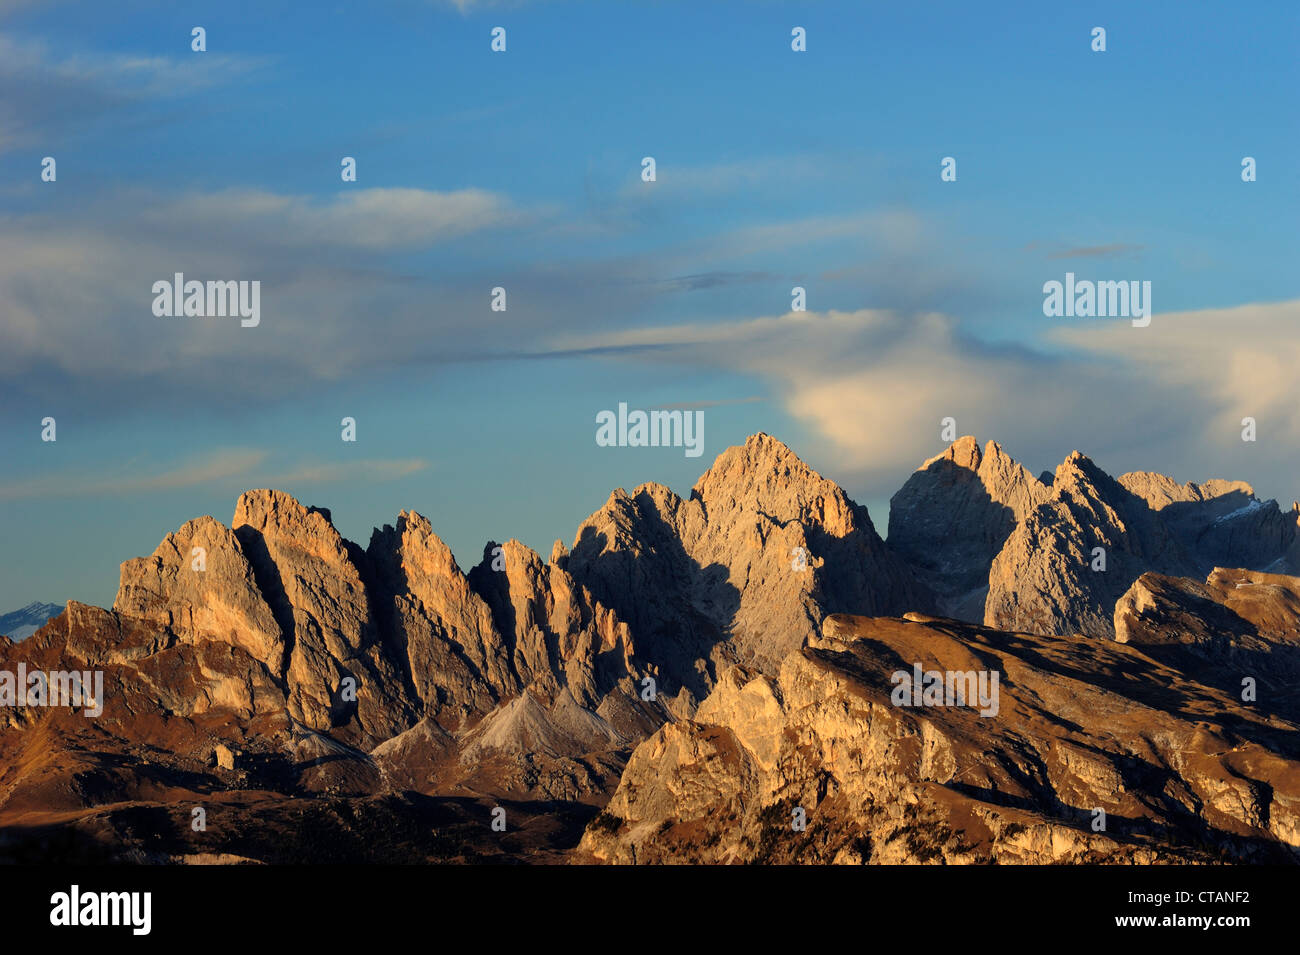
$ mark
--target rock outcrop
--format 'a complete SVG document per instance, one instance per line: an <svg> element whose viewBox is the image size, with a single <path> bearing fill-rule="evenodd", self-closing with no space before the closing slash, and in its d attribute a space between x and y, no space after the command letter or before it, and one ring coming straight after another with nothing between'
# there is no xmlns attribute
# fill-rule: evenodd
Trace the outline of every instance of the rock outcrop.
<svg viewBox="0 0 1300 955"><path fill-rule="evenodd" d="M1300 693L1295 692L1300 676L1300 577L1216 567L1204 581L1144 573L1117 602L1113 616L1116 641L1139 646L1146 652L1201 682L1242 698L1248 697L1256 708L1300 723Z"/></svg>
<svg viewBox="0 0 1300 955"><path fill-rule="evenodd" d="M409 674L411 695L421 701L425 712L444 729L454 732L476 717L481 717L522 687L512 666L508 647L497 630L489 606L458 567L449 547L435 535L428 520L417 513L402 511L395 525L373 531L367 554L374 577L373 587L377 616Z"/></svg>
<svg viewBox="0 0 1300 955"><path fill-rule="evenodd" d="M616 794L586 831L576 857L581 861L617 862L986 863L1123 863L1296 860L1300 857L1300 764L1290 742L1297 726L1267 718L1228 694L1208 691L1131 647L1088 640L1008 634L917 614L906 619L826 618L822 636L787 656L775 678L736 666L725 674L693 720L667 724L635 750ZM997 713L950 705L898 705L894 673L928 671L1000 674Z"/></svg>
<svg viewBox="0 0 1300 955"><path fill-rule="evenodd" d="M327 511L305 507L282 491L253 491L239 497L232 528L250 559L254 574L282 630L287 653L283 671L288 689L290 715L313 731L352 725L357 742L368 748L410 726L412 715L399 670L382 644L361 570L362 551L337 533Z"/></svg>

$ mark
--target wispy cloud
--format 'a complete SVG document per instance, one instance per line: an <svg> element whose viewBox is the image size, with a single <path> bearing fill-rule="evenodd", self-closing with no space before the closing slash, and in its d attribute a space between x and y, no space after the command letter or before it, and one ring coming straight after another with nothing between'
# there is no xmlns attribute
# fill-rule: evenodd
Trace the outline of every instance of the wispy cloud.
<svg viewBox="0 0 1300 955"><path fill-rule="evenodd" d="M918 250L920 230L913 216L897 212L847 214L725 229L670 246L620 257L533 257L525 264L504 262L499 247L507 240L534 250L556 211L546 206L521 207L502 194L474 188L447 192L401 188L346 190L322 198L249 189L175 195L141 188L107 194L82 204L74 217L47 210L0 218L0 394L32 401L81 401L91 415L147 403L175 405L266 401L366 375L385 375L409 367L554 354L553 337L606 326L611 313L626 322L664 296L762 282L774 274L761 268L734 267L739 260L850 237L863 239L862 248ZM178 272L194 280L259 280L262 322L253 330L222 319L160 319L152 314L153 284ZM495 285L509 287L509 312L489 312L489 292ZM452 255L413 269L410 257L436 247ZM877 264L898 278L910 273L885 252Z"/></svg>
<svg viewBox="0 0 1300 955"><path fill-rule="evenodd" d="M265 58L211 52L184 57L168 57L107 53L66 53L54 50L47 42L0 32L0 152L39 143L49 146L54 139L83 130L112 114L155 101L174 100L205 89L236 81L269 63Z"/></svg>
<svg viewBox="0 0 1300 955"><path fill-rule="evenodd" d="M1048 260L1080 258L1118 258L1137 255L1145 250L1145 245L1122 242L1114 242L1091 245L1033 240L1024 245L1023 252L1044 253Z"/></svg>
<svg viewBox="0 0 1300 955"><path fill-rule="evenodd" d="M253 471L267 456L263 450L234 448L214 451L189 460L162 471L146 469L130 470L118 474L84 473L53 474L0 484L0 499L76 497L98 495L127 495L181 489L233 478Z"/></svg>
<svg viewBox="0 0 1300 955"><path fill-rule="evenodd" d="M1156 315L1147 329L1120 328L1120 323L1061 326L1049 338L1127 369L1169 391L1195 395L1203 418L1188 410L1188 429L1237 436L1242 416L1257 417L1264 436L1259 440L1293 448L1300 442L1300 382L1295 371L1300 365L1300 300Z"/></svg>
<svg viewBox="0 0 1300 955"><path fill-rule="evenodd" d="M356 480L375 482L396 480L427 470L431 465L422 458L384 460L360 460L352 462L338 462L322 464L306 464L265 478L262 483L279 488L305 484L339 483Z"/></svg>
<svg viewBox="0 0 1300 955"><path fill-rule="evenodd" d="M625 200L661 201L665 198L695 198L730 194L744 190L751 190L761 185L776 183L782 184L828 177L837 167L827 156L794 155L771 157L752 157L740 160L703 164L675 164L665 156L661 167L656 157L656 179L652 182L643 181L640 163L631 170L619 191L619 196Z"/></svg>
<svg viewBox="0 0 1300 955"><path fill-rule="evenodd" d="M397 480L427 469L431 465L423 459L362 459L340 462L304 462L285 470L267 468L269 453L264 449L228 448L201 454L159 470L137 462L127 465L115 473L54 473L0 484L0 500L136 495L183 489L206 485L237 483L240 488L259 487L291 488L300 485L339 483L357 480L376 482Z"/></svg>
<svg viewBox="0 0 1300 955"><path fill-rule="evenodd" d="M673 410L702 409L756 403L760 403L767 399L760 396L751 396L743 398L735 399L707 400L664 404L652 406L660 410Z"/></svg>
<svg viewBox="0 0 1300 955"><path fill-rule="evenodd" d="M417 247L454 238L479 230L520 221L524 217L504 196L477 188L445 192L412 188L365 188L321 199L256 190L236 189L155 201L145 206L135 223L151 232L189 232L196 223L229 239L241 232L255 245L301 248L333 247L378 251Z"/></svg>
<svg viewBox="0 0 1300 955"><path fill-rule="evenodd" d="M677 276L667 279L656 280L656 284L665 289L676 291L696 291L734 285L765 281L773 277L771 273L760 271L733 271L720 270L689 275Z"/></svg>
<svg viewBox="0 0 1300 955"><path fill-rule="evenodd" d="M113 391L117 398L172 395L183 401L227 400L232 395L251 400L300 388L304 381L327 382L376 364L390 366L451 351L483 335L480 318L492 283L475 288L476 310L427 279L415 279L394 270L383 255L414 250L514 221L516 212L506 198L480 190L368 189L322 200L250 190L163 197L139 190L86 204L74 219L45 212L0 219L0 384L32 396ZM177 272L199 280L259 280L263 323L252 330L217 319L167 321L151 314L152 284ZM430 305L442 318L431 328Z"/></svg>

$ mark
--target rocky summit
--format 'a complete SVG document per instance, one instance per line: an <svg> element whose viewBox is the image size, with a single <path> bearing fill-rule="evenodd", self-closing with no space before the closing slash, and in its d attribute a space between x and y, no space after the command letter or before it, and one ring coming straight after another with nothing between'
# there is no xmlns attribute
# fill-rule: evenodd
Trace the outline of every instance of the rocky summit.
<svg viewBox="0 0 1300 955"><path fill-rule="evenodd" d="M1183 484L1144 471L1112 478L1079 451L1038 478L1000 448L965 436L923 464L892 498L886 540L861 506L777 439L760 433L723 452L685 498L656 483L616 492L546 558L516 541L488 542L477 565L464 572L425 516L405 510L361 545L340 536L328 511L276 490L250 490L237 500L229 526L208 515L182 524L148 556L126 560L111 609L72 603L22 643L0 636L0 853L5 861L232 862L727 862L950 863L1298 861L1300 854L1300 587L1296 507L1286 512L1242 482Z"/></svg>

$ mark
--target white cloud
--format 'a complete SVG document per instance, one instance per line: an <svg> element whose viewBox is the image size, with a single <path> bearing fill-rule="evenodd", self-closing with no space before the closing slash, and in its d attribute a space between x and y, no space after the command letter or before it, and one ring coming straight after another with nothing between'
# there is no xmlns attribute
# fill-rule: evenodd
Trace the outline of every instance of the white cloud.
<svg viewBox="0 0 1300 955"><path fill-rule="evenodd" d="M162 390L198 401L235 391L247 396L286 392L305 380L330 381L365 368L432 355L483 333L477 312L454 308L455 297L381 267L375 255L414 250L518 220L507 199L481 190L366 189L322 201L242 189L218 194L160 197L138 190L82 209L74 222L50 213L0 219L0 382L19 384L25 393L65 393L74 389L133 390L156 401ZM179 272L197 280L260 280L263 324L252 330L222 319L159 319L152 314L152 284ZM490 284L474 297L484 304ZM430 325L430 312L441 315L437 326Z"/></svg>
<svg viewBox="0 0 1300 955"><path fill-rule="evenodd" d="M1148 328L1134 329L1126 323L1062 326L1050 337L1054 340L1122 364L1168 388L1191 391L1203 397L1215 416L1207 423L1211 431L1226 433L1239 430L1242 416L1257 417L1265 436L1294 445L1300 441L1300 340L1300 300L1173 313L1156 314Z"/></svg>
<svg viewBox="0 0 1300 955"><path fill-rule="evenodd" d="M1251 479L1266 494L1286 496L1296 491L1292 450L1300 438L1300 339L1300 301L1157 315L1148 329L1090 319L1047 336L1054 349L982 343L963 334L954 318L936 313L909 315L890 311L806 312L732 322L646 328L558 342L559 348L623 348L609 354L747 373L767 383L791 415L807 424L824 442L839 471L889 493L925 458L941 450L940 420L954 416L959 432L995 439L1032 469L1052 468L1073 448L1085 451L1110 470L1163 469L1181 480L1221 477ZM1259 419L1260 439L1254 446L1240 441L1240 419L1248 414Z"/></svg>

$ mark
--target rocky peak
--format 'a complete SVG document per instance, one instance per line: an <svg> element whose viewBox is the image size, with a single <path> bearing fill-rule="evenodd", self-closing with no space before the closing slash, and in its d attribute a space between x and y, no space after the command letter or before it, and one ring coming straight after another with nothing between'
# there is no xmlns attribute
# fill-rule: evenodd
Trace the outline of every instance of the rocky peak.
<svg viewBox="0 0 1300 955"><path fill-rule="evenodd" d="M471 592L468 583L451 550L434 532L428 519L416 512L401 510L395 523L373 531L367 554L384 581L394 592L405 591L435 612L443 608L450 589L454 599L463 599Z"/></svg>
<svg viewBox="0 0 1300 955"><path fill-rule="evenodd" d="M935 595L939 612L972 622L982 622L990 564L1017 523L1049 496L1049 491L995 442L989 441L982 456L974 436L964 436L924 463L891 499L888 544L909 563Z"/></svg>
<svg viewBox="0 0 1300 955"><path fill-rule="evenodd" d="M1080 451L1074 449L1055 470L1052 485L1055 496L1059 497L1072 491L1103 487L1113 482L1112 478L1103 471L1086 455Z"/></svg>
<svg viewBox="0 0 1300 955"><path fill-rule="evenodd" d="M121 565L119 589L112 610L153 623L188 641L216 640L240 647L267 666L274 675L281 676L286 639L255 579L254 571L236 535L213 517L205 516L189 521L163 539L150 557L127 560Z"/></svg>
<svg viewBox="0 0 1300 955"><path fill-rule="evenodd" d="M1199 484L1190 482L1181 485L1171 478L1158 473L1138 471L1125 473L1118 478L1119 483L1131 492L1145 500L1153 510L1160 511L1174 504L1199 503L1229 497L1253 499L1255 495L1252 486L1243 481L1230 481L1215 479Z"/></svg>
<svg viewBox="0 0 1300 955"><path fill-rule="evenodd" d="M1255 705L1264 713L1294 722L1300 720L1300 703L1294 691L1300 672L1300 578L1232 568L1214 568L1204 581L1144 572L1114 605L1115 641L1139 646L1145 653L1210 687L1217 687L1231 697L1241 698L1244 677L1249 676L1256 685Z"/></svg>
<svg viewBox="0 0 1300 955"><path fill-rule="evenodd" d="M33 634L61 611L61 605L39 602L32 602L19 610L0 615L0 635L6 635L16 643Z"/></svg>
<svg viewBox="0 0 1300 955"><path fill-rule="evenodd" d="M1268 649L1268 661L1257 668L1261 672L1272 670L1283 656L1290 656L1292 671L1300 667L1300 578L1232 568L1214 568L1203 582L1151 573L1142 574L1115 606L1115 638L1118 642L1151 645L1163 644L1207 647L1221 650L1228 647Z"/></svg>
<svg viewBox="0 0 1300 955"><path fill-rule="evenodd" d="M1186 556L1223 552L1279 566L1295 558L1297 508L1284 514L1238 481L1183 485L1143 471L1115 480L1077 451L1045 480L1034 478L998 445L964 437L927 461L894 497L887 547L864 510L775 439L759 434L720 455L686 500L659 483L618 491L578 529L571 552L558 542L547 561L518 541L487 545L481 562L465 574L425 516L404 510L362 549L339 535L328 514L275 490L250 491L239 499L230 529L208 516L183 524L149 556L126 562L112 612L75 603L21 645L0 638L0 655L33 663L105 667L110 706L95 727L97 748L126 760L110 774L83 775L84 720L61 713L0 712L0 752L19 753L31 727L66 745L48 779L22 769L5 777L0 804L87 809L86 792L100 804L157 798L160 778L127 770L145 740L206 793L231 781L204 776L215 742L250 758L214 769L275 793L344 788L369 798L390 788L586 801L610 790L631 747L639 746L612 806L589 835L596 857L649 859L669 844L708 861L827 851L830 858L923 861L910 845L919 813L954 830L977 818L967 835L932 848L950 860L1008 861L1112 858L1149 862L1160 854L1058 818L1061 805L1102 806L1160 829L1187 823L1185 847L1209 833L1229 849L1235 837L1295 844L1293 768L1266 747L1294 747L1292 688L1300 675L1300 580L1220 565L1203 582L1188 579ZM883 688L900 659L961 671L993 667L1006 676L1000 719L984 720L962 710L901 712ZM822 842L776 847L774 821L795 804L809 809ZM1260 700L1240 707L1240 676L1259 675ZM991 624L1025 633L1009 634L953 621L972 607ZM1133 770L1148 761L1177 768L1175 806L1166 775ZM1200 725L1224 713L1235 742L1226 743ZM1123 726L1138 704L1154 710L1133 725ZM1128 642L1047 636L1075 632ZM1004 793L996 806L967 795ZM1243 735L1261 748L1239 757ZM1242 760L1218 773L1209 760ZM1169 859L1204 859L1194 847Z"/></svg>
<svg viewBox="0 0 1300 955"><path fill-rule="evenodd" d="M632 636L627 625L612 611L601 604L564 569L555 564L543 562L540 555L515 539L499 546L489 543L482 562L470 572L470 580L490 607L498 631L504 635L511 662L521 684L552 700L566 687L579 704L595 709L620 680L630 680L634 672Z"/></svg>
<svg viewBox="0 0 1300 955"><path fill-rule="evenodd" d="M238 499L232 526L272 602L292 611L295 638L318 638L337 659L345 659L368 642L371 614L361 573L344 539L333 526L326 512L304 506L287 493L271 490L258 490L245 493Z"/></svg>
<svg viewBox="0 0 1300 955"><path fill-rule="evenodd" d="M960 438L953 442L940 457L951 461L959 467L973 471L979 471L982 459L977 438L968 435ZM933 462L932 458L923 467Z"/></svg>
<svg viewBox="0 0 1300 955"><path fill-rule="evenodd" d="M113 614L90 607L63 615L64 648L126 665L147 665L172 646L195 647L188 657L209 682L199 706L229 701L242 715L277 711L292 737L291 757L307 767L304 786L354 785L378 771L364 754L383 742L382 770L405 780L464 780L557 793L601 788L621 762L618 753L668 717L662 705L639 699L641 674L658 670L637 663L630 627L554 561L547 563L519 541L487 546L483 563L465 575L426 517L409 510L373 534L366 551L339 535L325 509L307 507L283 491L249 491L237 501L232 531L210 517L189 522L163 541L153 556L126 562ZM521 742L538 735L564 745L609 747L609 752L546 750L543 767ZM487 760L488 770L460 759L471 751ZM327 755L352 754L328 767L315 760ZM166 696L169 708L192 691L186 683L178 697ZM204 556L201 570L190 565L192 552ZM223 643L239 655L215 657ZM625 495L614 495L615 507L632 501ZM591 764L564 763L590 755ZM197 712L192 701L176 712Z"/></svg>
<svg viewBox="0 0 1300 955"><path fill-rule="evenodd" d="M1056 470L1047 499L1017 525L990 567L988 596L985 606L985 624L1036 633L1081 633L1097 637L1111 636L1114 602L1145 569L1177 574L1190 572L1194 565L1178 539L1148 505L1101 469L1083 453L1074 450Z"/></svg>
<svg viewBox="0 0 1300 955"><path fill-rule="evenodd" d="M1204 575L1212 566L1234 563L1283 573L1300 567L1296 515L1283 515L1274 502L1259 502L1245 482L1217 480L1182 485L1162 475L1136 471L1115 480L1082 451L1074 451L1054 470L1037 479L990 441L980 456L974 438L967 435L926 461L891 500L889 548L906 560L935 596L937 612L998 627L1044 633L1079 632L1101 637L1112 635L1114 601L1145 571L1176 575Z"/></svg>
<svg viewBox="0 0 1300 955"><path fill-rule="evenodd" d="M722 452L711 467L696 484L691 496L702 501L708 511L720 508L732 513L743 511L767 514L777 521L815 521L829 533L840 537L854 529L854 509L842 489L813 470L782 442L760 432L750 437L743 446L734 446Z"/></svg>
<svg viewBox="0 0 1300 955"><path fill-rule="evenodd" d="M409 688L382 643L364 576L365 553L338 533L325 510L305 506L285 492L255 489L239 497L232 525L261 590L286 636L287 660L284 670L289 688L289 715L311 730L339 729L354 742L371 745L409 726L412 702L408 696Z"/></svg>
<svg viewBox="0 0 1300 955"><path fill-rule="evenodd" d="M348 557L348 543L333 526L329 509L303 505L291 495L282 491L261 489L244 492L238 497L231 527L237 532L245 527L255 531L270 543L282 548L291 546L325 560L342 560Z"/></svg>
<svg viewBox="0 0 1300 955"><path fill-rule="evenodd" d="M637 636L638 649L660 665L668 693L684 687L696 700L708 693L719 667L734 659L764 669L775 668L788 650L798 646L826 613L871 607L870 612L903 612L923 597L911 573L884 547L865 509L851 501L842 489L809 467L783 443L762 433L722 452L685 501L661 485L643 485L631 495L616 494L581 526L564 566L603 603L616 611Z"/></svg>
<svg viewBox="0 0 1300 955"><path fill-rule="evenodd" d="M997 442L990 440L986 445L978 473L980 480L992 499L1010 508L1016 520L1021 520L1050 496L1049 484L1037 479L1018 462L1004 452Z"/></svg>
<svg viewBox="0 0 1300 955"><path fill-rule="evenodd" d="M519 689L519 680L511 668L508 649L495 627L490 608L459 567L449 547L433 531L429 520L415 512L401 511L395 523L373 531L366 555L375 575L374 602L383 628L391 635L390 640L427 711L451 729L464 720L487 711L501 699Z"/></svg>

